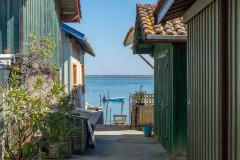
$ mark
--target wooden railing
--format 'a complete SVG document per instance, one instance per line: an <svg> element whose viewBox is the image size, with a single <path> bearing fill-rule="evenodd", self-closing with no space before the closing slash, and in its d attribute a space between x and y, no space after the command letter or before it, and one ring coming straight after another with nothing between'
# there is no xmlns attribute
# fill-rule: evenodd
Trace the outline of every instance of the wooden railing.
<svg viewBox="0 0 240 160"><path fill-rule="evenodd" d="M149 105L153 105L154 103L154 94L133 94L131 98L131 102L133 106L134 105L143 104L147 106Z"/></svg>

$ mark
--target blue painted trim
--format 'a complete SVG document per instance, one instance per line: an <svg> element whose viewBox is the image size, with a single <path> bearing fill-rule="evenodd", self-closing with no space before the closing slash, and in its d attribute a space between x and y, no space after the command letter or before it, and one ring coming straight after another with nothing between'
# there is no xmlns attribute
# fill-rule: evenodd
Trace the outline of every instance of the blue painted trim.
<svg viewBox="0 0 240 160"><path fill-rule="evenodd" d="M77 38L82 39L86 38L84 37L86 36L82 33L67 25L63 23L61 23L60 26L61 29L67 33L71 34L72 35Z"/></svg>
<svg viewBox="0 0 240 160"><path fill-rule="evenodd" d="M95 56L95 54L91 46L87 40L84 34L67 25L67 24L62 23L61 22L60 27L65 33L67 37L71 37L75 39L83 50L93 56Z"/></svg>

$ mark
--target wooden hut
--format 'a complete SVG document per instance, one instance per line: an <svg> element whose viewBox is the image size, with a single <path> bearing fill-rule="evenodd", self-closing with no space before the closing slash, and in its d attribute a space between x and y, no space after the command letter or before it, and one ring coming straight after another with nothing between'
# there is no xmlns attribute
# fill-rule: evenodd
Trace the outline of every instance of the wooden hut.
<svg viewBox="0 0 240 160"><path fill-rule="evenodd" d="M80 22L80 16L81 18L80 9L80 1L68 0L57 0L59 1L51 0L41 0L43 1L35 0L17 0L19 1L11 0L1 0L0 3L0 53L4 53L4 50L10 53L18 53L24 51L26 48L26 44L28 41L31 34L38 36L52 36L55 40L58 47L55 56L52 61L60 66L61 42L61 35L60 22Z"/></svg>
<svg viewBox="0 0 240 160"><path fill-rule="evenodd" d="M26 51L30 35L36 35L37 37L50 36L54 39L57 45L57 49L51 61L54 64L60 69L60 78L66 86L66 91L69 93L73 92L74 96L74 102L76 107L85 107L84 94L84 53L89 53L94 56L94 53L84 34L63 23L66 22L80 22L81 15L80 0L0 0L0 54L4 53L5 56L9 54L14 54ZM84 152L87 145L86 140L87 126L86 120L80 119L79 124L81 129L79 132L79 139L84 139L85 141L78 141L80 148L80 150ZM0 82L2 81L0 77Z"/></svg>
<svg viewBox="0 0 240 160"><path fill-rule="evenodd" d="M209 160L236 160L240 159L240 141L239 136L240 132L239 105L239 43L240 36L239 27L240 4L238 0L187 0L183 1L177 0L159 0L159 9L163 8L167 8L167 12L156 15L161 20L166 20L183 15L185 21L188 26L187 72L188 76L188 160L200 160L204 159Z"/></svg>
<svg viewBox="0 0 240 160"><path fill-rule="evenodd" d="M83 34L64 24L63 22L80 22L81 14L80 1L70 0L30 0L0 0L0 53L5 53L13 54L25 51L28 42L31 35L35 35L39 37L46 36L52 36L57 44L57 49L51 62L59 67L61 78L66 87L66 91L70 93L74 89L76 95L78 95L78 106L84 107L84 53L87 52L93 55L94 53L90 45Z"/></svg>
<svg viewBox="0 0 240 160"><path fill-rule="evenodd" d="M68 93L72 93L72 95L74 99L74 103L76 107L85 108L85 84L84 61L84 57L85 53L89 53L90 55L95 56L95 54L91 46L87 40L84 34L66 24L62 23L60 26L63 32L62 35L62 50L61 65L62 63L60 74L61 72L61 79L65 86L66 86L66 90Z"/></svg>
<svg viewBox="0 0 240 160"><path fill-rule="evenodd" d="M136 54L150 54L154 59L154 95L154 134L171 154L175 156L187 156L187 123L186 84L186 42L187 38L185 26L181 17L179 18L169 20L156 25L155 24L156 19L154 15L155 5L147 4L137 4L137 15L134 34L134 39L132 37L131 29L125 40L126 46L133 39L133 52Z"/></svg>

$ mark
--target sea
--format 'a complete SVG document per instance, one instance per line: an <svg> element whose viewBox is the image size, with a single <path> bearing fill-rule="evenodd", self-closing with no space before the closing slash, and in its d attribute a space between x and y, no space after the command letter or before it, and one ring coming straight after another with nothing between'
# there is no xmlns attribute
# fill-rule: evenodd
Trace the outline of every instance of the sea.
<svg viewBox="0 0 240 160"><path fill-rule="evenodd" d="M87 76L85 77L86 85L86 92L85 96L86 100L90 105L95 106L101 107L103 108L104 118L104 123L107 124L111 124L113 120L113 115L116 114L123 114L127 115L127 122L129 125L129 100L130 94L132 94L138 91L145 91L148 93L152 94L154 91L154 80L153 76ZM108 94L110 98L120 97L124 97L126 98L124 102L123 103L123 110L122 107L122 103L120 102L115 102L103 103L100 99L100 95L102 99L103 95L104 96L108 97Z"/></svg>

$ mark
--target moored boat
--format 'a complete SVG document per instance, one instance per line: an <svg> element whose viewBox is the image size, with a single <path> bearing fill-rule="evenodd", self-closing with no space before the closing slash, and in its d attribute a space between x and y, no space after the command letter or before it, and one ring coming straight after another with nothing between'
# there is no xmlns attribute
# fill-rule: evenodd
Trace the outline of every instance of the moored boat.
<svg viewBox="0 0 240 160"><path fill-rule="evenodd" d="M125 97L121 97L109 98L103 97L102 101L105 102L109 101L110 102L123 102L126 98Z"/></svg>

